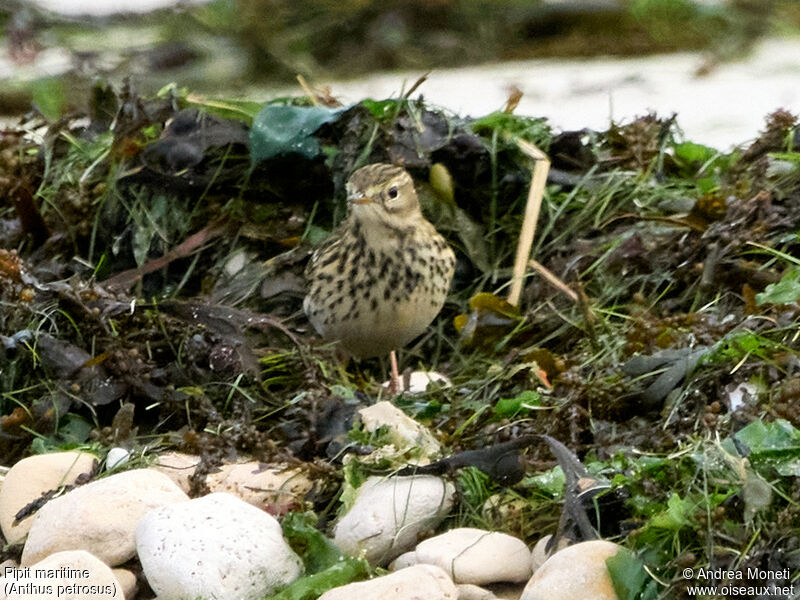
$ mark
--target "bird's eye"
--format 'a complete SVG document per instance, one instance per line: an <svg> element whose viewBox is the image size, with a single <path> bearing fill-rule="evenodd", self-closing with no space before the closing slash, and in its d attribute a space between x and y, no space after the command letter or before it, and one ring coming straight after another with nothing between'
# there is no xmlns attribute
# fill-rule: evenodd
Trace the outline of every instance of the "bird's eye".
<svg viewBox="0 0 800 600"><path fill-rule="evenodd" d="M389 198L393 199L397 198L399 192L398 191L397 187L392 186L388 191L388 194Z"/></svg>

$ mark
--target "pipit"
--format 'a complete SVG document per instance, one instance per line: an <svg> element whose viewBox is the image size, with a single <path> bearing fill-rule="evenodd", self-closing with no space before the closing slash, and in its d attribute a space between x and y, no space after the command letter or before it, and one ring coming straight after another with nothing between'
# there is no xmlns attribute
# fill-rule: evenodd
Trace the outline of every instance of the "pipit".
<svg viewBox="0 0 800 600"><path fill-rule="evenodd" d="M306 270L308 289L304 302L304 310L315 329L326 340L336 341L347 355L360 359L392 353L392 391L398 391L399 379L394 351L408 343L423 332L442 308L454 273L455 255L444 239L422 213L412 178L404 168L381 163L366 166L353 173L346 185L349 215L314 254Z"/></svg>

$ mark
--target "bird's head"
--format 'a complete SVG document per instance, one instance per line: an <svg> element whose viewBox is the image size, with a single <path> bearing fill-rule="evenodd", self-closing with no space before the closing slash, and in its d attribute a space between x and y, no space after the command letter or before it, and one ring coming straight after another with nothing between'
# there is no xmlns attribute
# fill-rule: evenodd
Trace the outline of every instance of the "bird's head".
<svg viewBox="0 0 800 600"><path fill-rule="evenodd" d="M346 185L348 204L352 217L367 225L382 225L390 229L406 229L414 226L415 221L422 216L413 180L404 168L385 163L376 163L360 168L352 174Z"/></svg>

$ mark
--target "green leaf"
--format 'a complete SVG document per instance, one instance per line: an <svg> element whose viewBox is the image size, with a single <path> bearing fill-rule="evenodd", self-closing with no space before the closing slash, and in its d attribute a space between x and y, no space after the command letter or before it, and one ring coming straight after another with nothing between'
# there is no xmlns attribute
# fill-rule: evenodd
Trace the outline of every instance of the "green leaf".
<svg viewBox="0 0 800 600"><path fill-rule="evenodd" d="M330 236L331 232L321 227L312 224L308 228L306 232L305 240L313 246L315 246L321 243Z"/></svg>
<svg viewBox="0 0 800 600"><path fill-rule="evenodd" d="M553 134L546 119L521 116L501 111L497 111L475 120L471 123L471 127L474 132L485 137L490 137L495 132L506 134L516 138L523 139L538 146L545 151L552 140Z"/></svg>
<svg viewBox="0 0 800 600"><path fill-rule="evenodd" d="M564 490L565 482L565 476L560 466L555 467L541 474L526 479L525 484L534 486L553 497L557 497L561 496Z"/></svg>
<svg viewBox="0 0 800 600"><path fill-rule="evenodd" d="M387 99L379 101L368 98L361 101L361 105L368 109L374 118L380 121L394 117L402 107L403 103L407 101L403 99Z"/></svg>
<svg viewBox="0 0 800 600"><path fill-rule="evenodd" d="M245 122L249 125L253 123L254 117L258 114L262 107L261 103L239 99L207 98L193 94L189 94L186 98L187 105L200 108L203 112L213 114L228 119L233 119Z"/></svg>
<svg viewBox="0 0 800 600"><path fill-rule="evenodd" d="M756 467L771 467L784 476L800 476L800 431L789 422L783 419L779 419L770 423L754 421L736 433L734 437L750 449L749 460Z"/></svg>
<svg viewBox="0 0 800 600"><path fill-rule="evenodd" d="M644 568L644 562L632 552L625 548L621 548L616 554L606 559L606 565L613 584L616 595L619 600L649 600L657 597L657 585Z"/></svg>
<svg viewBox="0 0 800 600"><path fill-rule="evenodd" d="M800 163L800 152L794 151L787 152L770 152L768 155L772 158L779 160L791 162L796 163Z"/></svg>
<svg viewBox="0 0 800 600"><path fill-rule="evenodd" d="M321 151L319 142L313 135L322 125L333 120L346 109L321 106L267 105L255 117L250 134L252 162L257 163L278 155L296 153L308 158L315 158Z"/></svg>
<svg viewBox="0 0 800 600"><path fill-rule="evenodd" d="M696 184L699 191L704 194L708 194L719 189L720 186L718 178L714 177L705 177L697 180Z"/></svg>
<svg viewBox="0 0 800 600"><path fill-rule="evenodd" d="M714 158L719 155L719 151L713 148L688 141L674 145L675 156L685 161L691 163L697 162L704 163Z"/></svg>
<svg viewBox="0 0 800 600"><path fill-rule="evenodd" d="M265 600L314 600L330 589L342 586L355 581L365 579L369 574L369 565L366 560L349 557L342 557L337 563L318 573L306 576L296 580L278 593L271 596Z"/></svg>
<svg viewBox="0 0 800 600"><path fill-rule="evenodd" d="M71 450L85 446L86 442L89 438L93 425L82 417L73 413L69 413L60 420L57 433L49 437L37 437L31 444L31 449L33 453L38 454L51 453L49 452Z"/></svg>
<svg viewBox="0 0 800 600"><path fill-rule="evenodd" d="M342 472L344 479L340 496L340 500L342 504L342 511L348 511L354 504L358 494L358 488L365 482L367 478L360 468L357 461L351 461L343 467Z"/></svg>
<svg viewBox="0 0 800 600"><path fill-rule="evenodd" d="M541 397L539 393L533 390L526 390L514 398L502 398L497 401L493 410L495 416L501 419L506 418L513 418L522 411L526 411L533 407L541 406Z"/></svg>
<svg viewBox="0 0 800 600"><path fill-rule="evenodd" d="M677 493L673 493L670 497L667 504L667 510L654 516L650 521L649 526L676 531L692 524L689 517L695 506L687 500L682 499Z"/></svg>
<svg viewBox="0 0 800 600"><path fill-rule="evenodd" d="M61 117L66 103L66 98L62 81L57 78L47 78L36 81L33 85L33 102L48 120L54 121Z"/></svg>
<svg viewBox="0 0 800 600"><path fill-rule="evenodd" d="M306 573L312 574L320 572L334 565L341 559L342 555L338 548L323 534L316 527L317 516L312 513L291 512L285 516L282 523L283 534L292 548L303 560Z"/></svg>
<svg viewBox="0 0 800 600"><path fill-rule="evenodd" d="M792 268L785 272L780 281L776 283L768 285L763 292L756 294L756 301L759 306L767 303L780 304L786 304L794 302L800 299L800 269Z"/></svg>

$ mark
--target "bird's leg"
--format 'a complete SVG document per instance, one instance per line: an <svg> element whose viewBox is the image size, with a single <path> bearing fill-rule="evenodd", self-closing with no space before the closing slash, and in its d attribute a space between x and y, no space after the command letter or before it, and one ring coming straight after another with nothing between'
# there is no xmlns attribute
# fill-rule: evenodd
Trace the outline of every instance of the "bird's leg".
<svg viewBox="0 0 800 600"><path fill-rule="evenodd" d="M402 391L402 384L399 373L397 361L396 353L393 349L390 353L391 373L391 379L389 387L389 393L394 396L399 395Z"/></svg>

